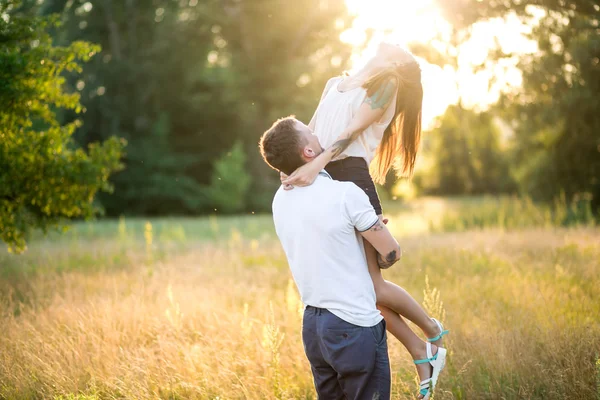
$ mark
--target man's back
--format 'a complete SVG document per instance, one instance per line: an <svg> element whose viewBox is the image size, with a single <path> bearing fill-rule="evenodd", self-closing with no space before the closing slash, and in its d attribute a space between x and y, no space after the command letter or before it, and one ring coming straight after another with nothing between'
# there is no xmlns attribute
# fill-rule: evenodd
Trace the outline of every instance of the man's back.
<svg viewBox="0 0 600 400"><path fill-rule="evenodd" d="M273 212L276 230L288 259L292 273L300 292L303 301L306 305L327 309L343 320L358 326L373 326L380 322L382 318L375 305L376 301L375 293L366 262L362 240L356 230L364 231L369 229L379 220L364 192L352 183L334 181L324 175L319 175L313 185L305 187L297 187L290 191L284 191L281 187L273 200Z"/></svg>

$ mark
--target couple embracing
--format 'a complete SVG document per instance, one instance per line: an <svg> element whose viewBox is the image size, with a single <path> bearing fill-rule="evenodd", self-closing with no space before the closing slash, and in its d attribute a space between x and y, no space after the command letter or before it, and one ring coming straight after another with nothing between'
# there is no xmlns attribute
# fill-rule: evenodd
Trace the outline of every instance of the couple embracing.
<svg viewBox="0 0 600 400"><path fill-rule="evenodd" d="M402 342L413 358L421 382L417 397L429 400L445 363L446 351L443 347L443 337L447 332L439 321L430 317L407 291L382 277L381 270L392 266L402 258L400 246L387 229L374 182L383 182L392 165L399 173L409 176L413 172L421 131L421 114L423 93L420 68L413 56L401 47L382 42L373 58L355 74L329 79L318 107L308 126L291 117L278 120L260 139L260 150L265 162L281 173L282 184L273 201L273 214L276 231L284 249L293 277L305 306L302 334L305 351L311 367L319 399L389 399L391 383L386 330ZM424 332L427 342L414 333L403 318L409 319Z"/></svg>

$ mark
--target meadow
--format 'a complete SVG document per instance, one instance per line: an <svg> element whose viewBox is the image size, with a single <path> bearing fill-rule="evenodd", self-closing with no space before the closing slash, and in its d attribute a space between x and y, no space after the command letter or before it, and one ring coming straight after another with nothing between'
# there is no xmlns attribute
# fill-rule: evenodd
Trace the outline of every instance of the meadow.
<svg viewBox="0 0 600 400"><path fill-rule="evenodd" d="M0 399L316 399L309 369L300 338L302 307L269 215L227 217L100 220L75 224L65 235L35 236L24 255L0 254ZM522 199L445 200L430 198L411 203L387 203L389 225L404 250L404 257L384 275L406 289L452 331L448 338L449 360L434 399L600 399L600 233L585 208L541 207ZM414 399L417 383L409 355L394 338L389 337L394 399Z"/></svg>

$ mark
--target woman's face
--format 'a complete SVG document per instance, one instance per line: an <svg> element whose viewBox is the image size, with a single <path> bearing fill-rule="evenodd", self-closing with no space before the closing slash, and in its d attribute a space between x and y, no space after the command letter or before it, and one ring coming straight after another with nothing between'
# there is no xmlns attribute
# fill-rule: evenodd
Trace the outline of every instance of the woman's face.
<svg viewBox="0 0 600 400"><path fill-rule="evenodd" d="M379 45L375 58L376 57L380 63L386 66L390 66L394 65L398 66L415 60L414 56L400 46L384 42Z"/></svg>

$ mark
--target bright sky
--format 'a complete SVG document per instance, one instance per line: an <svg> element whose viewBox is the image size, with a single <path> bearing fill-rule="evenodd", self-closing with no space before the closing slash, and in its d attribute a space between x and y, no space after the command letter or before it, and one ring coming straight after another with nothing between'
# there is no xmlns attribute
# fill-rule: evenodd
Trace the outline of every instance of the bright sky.
<svg viewBox="0 0 600 400"><path fill-rule="evenodd" d="M514 67L516 59L504 61L475 74L472 70L473 65L481 64L486 58L489 51L497 41L505 52L527 53L536 51L536 44L523 36L531 29L522 23L516 16L511 16L506 19L499 19L477 24L473 27L472 39L459 48L458 71L448 66L443 69L420 59L423 74L424 100L423 118L425 127L431 126L435 117L443 113L448 105L456 103L460 96L464 105L468 107L484 108L497 100L501 85L520 85L521 79L519 71ZM365 44L366 37L364 30L370 28L375 30L375 36L364 52L356 55L353 61L354 66L360 66L363 61L371 55L379 42L384 39L405 45L411 42L429 43L439 32L445 37L449 36L450 26L442 17L433 0L346 0L350 12L357 15L353 26L342 34L342 39L359 47ZM499 83L490 89L489 84L491 76L496 77Z"/></svg>

